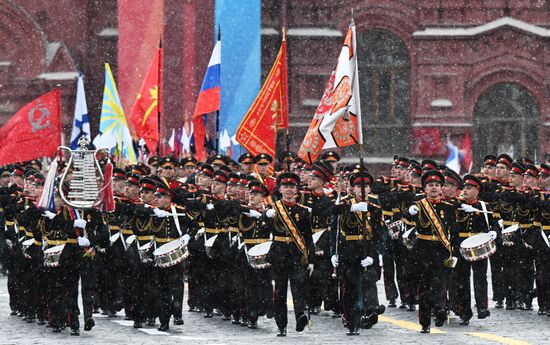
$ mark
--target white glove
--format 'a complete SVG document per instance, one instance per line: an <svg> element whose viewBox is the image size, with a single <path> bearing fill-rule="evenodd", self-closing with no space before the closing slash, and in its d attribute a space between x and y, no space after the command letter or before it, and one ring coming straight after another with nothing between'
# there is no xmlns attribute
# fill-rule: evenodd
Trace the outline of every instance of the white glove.
<svg viewBox="0 0 550 345"><path fill-rule="evenodd" d="M212 210L214 209L214 205L212 203L208 203L206 206L207 210Z"/></svg>
<svg viewBox="0 0 550 345"><path fill-rule="evenodd" d="M167 217L171 215L171 213L163 210L157 209L159 208L154 208L153 211L154 214L158 217L162 218Z"/></svg>
<svg viewBox="0 0 550 345"><path fill-rule="evenodd" d="M408 211L410 215L417 215L419 210L417 206L416 205L412 205L409 209Z"/></svg>
<svg viewBox="0 0 550 345"><path fill-rule="evenodd" d="M197 241L199 237L203 234L204 234L205 230L205 229L203 226L202 228L200 228L197 232L195 236L195 238Z"/></svg>
<svg viewBox="0 0 550 345"><path fill-rule="evenodd" d="M44 216L51 220L52 219L56 216L56 214L48 210L45 210L43 216Z"/></svg>
<svg viewBox="0 0 550 345"><path fill-rule="evenodd" d="M306 208L310 214L312 212L312 208L306 206Z"/></svg>
<svg viewBox="0 0 550 345"><path fill-rule="evenodd" d="M372 258L369 256L366 257L366 258L361 261L361 266L366 268L367 267L371 266L374 262Z"/></svg>
<svg viewBox="0 0 550 345"><path fill-rule="evenodd" d="M85 229L87 224L87 222L83 219L75 219L74 222L74 227L77 228Z"/></svg>
<svg viewBox="0 0 550 345"><path fill-rule="evenodd" d="M13 246L13 244L11 240L7 239L6 238L6 243L9 248L12 248Z"/></svg>
<svg viewBox="0 0 550 345"><path fill-rule="evenodd" d="M338 257L337 255L333 255L331 258L331 262L334 268L335 266L335 269L338 265L339 264Z"/></svg>
<svg viewBox="0 0 550 345"><path fill-rule="evenodd" d="M368 204L365 202L361 202L351 205L350 211L358 213L359 212L367 212L368 210Z"/></svg>
<svg viewBox="0 0 550 345"><path fill-rule="evenodd" d="M307 268L308 276L311 276L313 272L314 268L314 264L308 264Z"/></svg>
<svg viewBox="0 0 550 345"><path fill-rule="evenodd" d="M78 237L78 245L82 247L88 247L90 246L90 242L87 238L83 237Z"/></svg>
<svg viewBox="0 0 550 345"><path fill-rule="evenodd" d="M260 218L262 215L263 214L255 210L251 209L250 211L249 209L248 215L253 218Z"/></svg>
<svg viewBox="0 0 550 345"><path fill-rule="evenodd" d="M468 213L470 213L478 211L479 210L470 205L462 203L460 209Z"/></svg>
<svg viewBox="0 0 550 345"><path fill-rule="evenodd" d="M497 238L497 232L495 231L489 231L489 233L491 236L493 240Z"/></svg>
<svg viewBox="0 0 550 345"><path fill-rule="evenodd" d="M266 216L269 218L273 218L275 215L276 211L274 209L270 209L266 211Z"/></svg>
<svg viewBox="0 0 550 345"><path fill-rule="evenodd" d="M182 238L183 243L186 247L190 239L190 235L188 234L184 234L182 237Z"/></svg>

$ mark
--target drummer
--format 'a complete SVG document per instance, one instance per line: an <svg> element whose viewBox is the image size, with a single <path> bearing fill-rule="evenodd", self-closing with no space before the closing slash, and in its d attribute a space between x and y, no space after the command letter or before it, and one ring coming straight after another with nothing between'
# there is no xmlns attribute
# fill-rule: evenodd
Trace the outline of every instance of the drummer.
<svg viewBox="0 0 550 345"><path fill-rule="evenodd" d="M239 224L239 230L244 241L245 245L243 253L250 262L251 258L248 252L254 247L260 244L268 243L271 232L270 223L265 214L264 199L269 196L269 192L266 186L259 181L251 181L248 185L249 195L248 210L240 215ZM253 267L247 264L245 272L245 293L246 299L245 303L246 315L249 323L248 328L253 329L257 329L257 320L259 316L267 315L269 317L273 316L271 299L273 294L273 290L271 282L271 269L266 264L262 267L258 266ZM264 257L267 256L268 251L266 251ZM270 249L267 245L266 249Z"/></svg>
<svg viewBox="0 0 550 345"><path fill-rule="evenodd" d="M150 226L155 238L155 244L157 248L177 240L181 239L183 245L187 245L190 237L187 233L189 218L184 214L186 210L172 203L173 192L166 183L159 182L156 189L157 203L158 207L153 209L148 214L144 212L146 217L150 217ZM160 294L158 308L160 323L159 331L165 331L169 330L169 322L172 315L174 318L174 325L183 325L182 311L184 288L184 265L182 261L169 267L158 267L156 270L156 283L159 289Z"/></svg>
<svg viewBox="0 0 550 345"><path fill-rule="evenodd" d="M474 283L474 292L477 309L478 319L484 319L491 315L488 309L487 280L487 272L488 262L487 258L479 259L475 261L468 261L459 253L459 249L464 240L473 236L485 233L489 233L494 241L497 237L498 223L492 216L488 204L478 199L479 194L482 188L482 183L476 176L468 174L463 179L463 202L458 210L456 221L455 231L453 248L455 252L454 254L458 259L454 272L455 281L458 288L457 294L457 301L458 305L457 312L461 320L461 325L468 325L473 313L471 308L470 283L470 279L471 271L473 271ZM483 241L478 244L482 245Z"/></svg>
<svg viewBox="0 0 550 345"><path fill-rule="evenodd" d="M133 287L132 293L136 300L134 307L134 328L142 328L145 320L148 326L154 326L157 315L156 303L157 304L156 292L154 288L154 269L152 260L140 257L135 276L135 283ZM154 196L157 181L149 177L142 177L139 181L139 192L141 204L146 206L155 207L156 203L156 199ZM135 238L135 245L139 248L144 248L151 245L154 238L151 232L151 228L148 221L140 220L136 219L136 228L134 232ZM133 247L130 247L129 252L134 252ZM134 243L128 243L129 247Z"/></svg>

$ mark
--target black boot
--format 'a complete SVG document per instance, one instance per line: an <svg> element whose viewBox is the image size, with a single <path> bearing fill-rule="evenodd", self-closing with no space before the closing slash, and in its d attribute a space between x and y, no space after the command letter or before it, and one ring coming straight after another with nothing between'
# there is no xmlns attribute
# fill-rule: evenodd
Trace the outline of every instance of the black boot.
<svg viewBox="0 0 550 345"><path fill-rule="evenodd" d="M460 320L460 325L466 326L469 325L469 318L463 317L460 318L461 322Z"/></svg>
<svg viewBox="0 0 550 345"><path fill-rule="evenodd" d="M167 323L165 324L161 324L159 328L156 330L161 331L163 331L164 332L169 330L169 324Z"/></svg>
<svg viewBox="0 0 550 345"><path fill-rule="evenodd" d="M421 333L427 334L430 333L430 326L422 326L422 328L420 332Z"/></svg>
<svg viewBox="0 0 550 345"><path fill-rule="evenodd" d="M249 329L257 329L257 322L255 321L251 321L248 326Z"/></svg>
<svg viewBox="0 0 550 345"><path fill-rule="evenodd" d="M307 325L309 321L308 317L304 314L302 314L297 318L296 323L296 331L298 332L302 332L305 328Z"/></svg>
<svg viewBox="0 0 550 345"><path fill-rule="evenodd" d="M174 325L184 325L184 322L182 318L180 317L178 318L174 318Z"/></svg>
<svg viewBox="0 0 550 345"><path fill-rule="evenodd" d="M147 318L147 320L146 325L151 327L155 326L156 318L150 317L151 318Z"/></svg>
<svg viewBox="0 0 550 345"><path fill-rule="evenodd" d="M351 326L346 334L348 336L355 336L359 335L359 328L354 326L352 328Z"/></svg>
<svg viewBox="0 0 550 345"><path fill-rule="evenodd" d="M503 307L503 301L501 300L497 301L496 302L495 308L500 309L504 308Z"/></svg>
<svg viewBox="0 0 550 345"><path fill-rule="evenodd" d="M81 335L79 333L79 329L75 328L72 328L70 334L72 336L77 336Z"/></svg>
<svg viewBox="0 0 550 345"><path fill-rule="evenodd" d="M388 305L389 308L394 308L396 307L396 303L395 299L390 299Z"/></svg>
<svg viewBox="0 0 550 345"><path fill-rule="evenodd" d="M490 311L486 309L481 309L483 310L478 311L478 319L484 319L490 316Z"/></svg>
<svg viewBox="0 0 550 345"><path fill-rule="evenodd" d="M435 325L436 327L440 327L443 326L444 323L447 318L447 312L444 310L439 310L436 315L435 318Z"/></svg>
<svg viewBox="0 0 550 345"><path fill-rule="evenodd" d="M138 329L143 327L142 322L138 321L134 321L133 328L134 328Z"/></svg>
<svg viewBox="0 0 550 345"><path fill-rule="evenodd" d="M57 326L53 326L52 328L52 332L55 333L60 333L61 331L61 327Z"/></svg>
<svg viewBox="0 0 550 345"><path fill-rule="evenodd" d="M279 328L277 335L277 337L286 337L287 333L287 332L286 328Z"/></svg>
<svg viewBox="0 0 550 345"><path fill-rule="evenodd" d="M95 321L91 318L85 320L84 329L86 331L90 331L95 325Z"/></svg>

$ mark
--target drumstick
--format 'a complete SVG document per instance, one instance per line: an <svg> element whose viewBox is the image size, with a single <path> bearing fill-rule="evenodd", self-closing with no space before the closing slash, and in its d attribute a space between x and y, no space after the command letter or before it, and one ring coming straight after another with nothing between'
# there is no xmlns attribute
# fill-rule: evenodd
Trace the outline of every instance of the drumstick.
<svg viewBox="0 0 550 345"><path fill-rule="evenodd" d="M480 210L476 208L472 208L472 212L476 212L483 213L491 214L494 212L490 211L486 211ZM459 208L459 210L464 210L463 208Z"/></svg>
<svg viewBox="0 0 550 345"><path fill-rule="evenodd" d="M170 216L187 216L187 214L183 213L184 214L179 213L175 213L175 214L170 213L168 216L158 216L153 214L152 216L157 217L164 218Z"/></svg>

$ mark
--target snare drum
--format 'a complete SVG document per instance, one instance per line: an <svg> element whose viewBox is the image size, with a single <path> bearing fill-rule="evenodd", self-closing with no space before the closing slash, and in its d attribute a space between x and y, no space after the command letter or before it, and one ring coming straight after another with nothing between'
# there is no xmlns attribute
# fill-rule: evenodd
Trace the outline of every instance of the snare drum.
<svg viewBox="0 0 550 345"><path fill-rule="evenodd" d="M184 260L185 247L181 239L177 239L167 243L156 249L153 253L153 255L156 266L163 268L166 268L174 266L178 264Z"/></svg>
<svg viewBox="0 0 550 345"><path fill-rule="evenodd" d="M390 238L391 239L392 239L402 231L404 227L404 224L402 220L399 220L391 223L387 222L388 234Z"/></svg>
<svg viewBox="0 0 550 345"><path fill-rule="evenodd" d="M313 240L314 244L315 251L315 255L318 256L324 255L324 251L316 245L322 235L326 232L326 229L317 232L312 235Z"/></svg>
<svg viewBox="0 0 550 345"><path fill-rule="evenodd" d="M512 238L516 231L518 230L519 226L518 224L515 224L504 229L502 232L503 241L512 241Z"/></svg>
<svg viewBox="0 0 550 345"><path fill-rule="evenodd" d="M213 245L216 240L218 236L219 235L215 235L206 240L205 243L205 250L208 257L212 259L214 255L213 254L212 249Z"/></svg>
<svg viewBox="0 0 550 345"><path fill-rule="evenodd" d="M271 264L266 261L270 248L272 244L272 241L269 241L253 246L248 252L249 263L252 268L257 269L265 269L271 267Z"/></svg>
<svg viewBox="0 0 550 345"><path fill-rule="evenodd" d="M62 245L58 245L44 250L44 265L47 267L58 267L60 266L59 261L65 245L63 243Z"/></svg>
<svg viewBox="0 0 550 345"><path fill-rule="evenodd" d="M143 263L149 263L154 260L153 259L151 254L151 250L153 243L152 241L149 242L141 246L140 247L138 243L138 252L140 260Z"/></svg>
<svg viewBox="0 0 550 345"><path fill-rule="evenodd" d="M486 233L481 233L468 238L463 241L460 246L460 252L466 261L473 262L481 260L486 259L496 252L496 244L493 238L490 234Z"/></svg>

